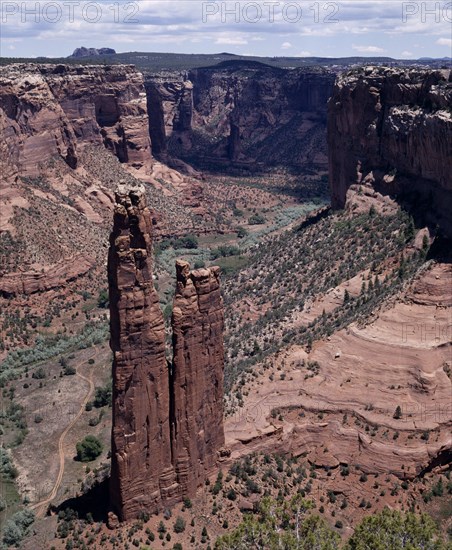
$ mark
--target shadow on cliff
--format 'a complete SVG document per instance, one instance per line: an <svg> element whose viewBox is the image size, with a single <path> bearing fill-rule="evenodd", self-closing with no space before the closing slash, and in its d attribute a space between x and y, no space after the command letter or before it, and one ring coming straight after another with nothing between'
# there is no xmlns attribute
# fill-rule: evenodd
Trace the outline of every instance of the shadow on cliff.
<svg viewBox="0 0 452 550"><path fill-rule="evenodd" d="M64 501L57 507L51 507L49 513L54 514L52 513L58 514L59 511L63 511L69 508L75 511L80 519L86 519L88 513L90 513L94 521L106 523L109 509L109 478L108 478L96 484L81 496L70 498Z"/></svg>
<svg viewBox="0 0 452 550"><path fill-rule="evenodd" d="M432 259L442 263L452 263L452 240L442 235L437 235L435 239L431 246L427 255L427 260Z"/></svg>
<svg viewBox="0 0 452 550"><path fill-rule="evenodd" d="M429 227L431 232L435 235L445 235L452 238L452 219L449 214L452 209L452 192L442 189L433 183L426 180L416 180L403 175L398 176L389 184L384 181L384 171L382 172L375 172L376 179L373 185L376 191L393 199L398 203L400 207L412 216L417 228Z"/></svg>

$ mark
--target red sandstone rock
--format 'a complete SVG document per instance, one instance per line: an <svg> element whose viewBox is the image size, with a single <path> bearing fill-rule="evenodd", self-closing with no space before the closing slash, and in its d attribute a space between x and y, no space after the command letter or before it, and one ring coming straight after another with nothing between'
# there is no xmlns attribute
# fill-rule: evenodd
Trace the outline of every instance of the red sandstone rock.
<svg viewBox="0 0 452 550"><path fill-rule="evenodd" d="M117 516L117 515L112 512L109 512L108 515L107 524L108 528L112 530L116 529L119 525L119 520Z"/></svg>
<svg viewBox="0 0 452 550"><path fill-rule="evenodd" d="M187 72L161 71L157 74L147 76L145 84L148 98L148 110L150 117L150 133L154 151L162 161L168 162L171 157L189 153L191 159L197 158L202 163L215 161L251 164L256 169L256 164L279 164L302 165L306 163L326 164L326 144L325 139L326 105L334 80L334 73L317 69L303 69L285 70L248 62L242 64L236 61L221 63L215 66L194 69ZM209 136L200 143L199 135Z"/></svg>
<svg viewBox="0 0 452 550"><path fill-rule="evenodd" d="M172 375L174 396L174 417L172 427L173 449L176 470L183 494L193 494L198 486L204 481L208 470L214 465L217 459L217 452L224 444L223 413L223 373L224 355L222 334L224 326L223 303L220 291L219 268L200 269L190 272L189 263L179 260L176 262L177 284L173 310L173 338L174 354Z"/></svg>
<svg viewBox="0 0 452 550"><path fill-rule="evenodd" d="M161 508L163 502L167 503L176 500L179 493L174 470L171 465L169 378L165 355L165 333L163 316L159 307L159 300L152 281L152 260L151 215L146 206L143 187L121 186L117 191L113 230L110 239L109 264L108 268L111 318L111 337L110 344L114 355L113 370L113 418L112 441L111 503L121 520L136 518L144 509L151 513Z"/></svg>
<svg viewBox="0 0 452 550"><path fill-rule="evenodd" d="M110 237L109 276L111 322L111 347L114 353L113 374L113 417L112 440L111 505L122 521L136 518L142 510L153 513L180 500L184 496L193 496L198 486L203 483L218 457L218 452L224 443L223 418L223 305L220 292L218 267L190 272L187 262L177 261L177 288L174 302L173 325L174 364L169 370L165 356L165 334L163 317L152 281L152 219L145 203L144 187L124 185L117 190L113 232Z"/></svg>
<svg viewBox="0 0 452 550"><path fill-rule="evenodd" d="M452 171L452 118L450 111L452 104L452 73L448 70L438 71L400 68L368 67L363 70L352 71L338 77L328 107L328 146L330 183L333 208L344 208L347 190L352 184L368 182L376 189L392 195L416 194L418 203L422 205L423 223L440 224L447 233L452 234L452 226L449 213L452 207L452 188L450 175Z"/></svg>
<svg viewBox="0 0 452 550"><path fill-rule="evenodd" d="M9 273L0 277L0 294L8 297L23 294L27 295L42 291L46 291L63 286L65 284L87 273L94 266L95 260L82 255L78 255L71 258L67 258L61 262L47 267L40 272L36 271L20 272Z"/></svg>
<svg viewBox="0 0 452 550"><path fill-rule="evenodd" d="M77 165L77 149L81 144L90 143L103 145L114 153L120 161L137 168L151 162L150 145L147 125L146 97L142 76L132 66L112 66L40 65L16 64L0 68L0 132L4 139L0 145L0 159L2 163L3 177L12 177L18 174L33 176L39 174L39 164L55 156L60 156L74 169Z"/></svg>

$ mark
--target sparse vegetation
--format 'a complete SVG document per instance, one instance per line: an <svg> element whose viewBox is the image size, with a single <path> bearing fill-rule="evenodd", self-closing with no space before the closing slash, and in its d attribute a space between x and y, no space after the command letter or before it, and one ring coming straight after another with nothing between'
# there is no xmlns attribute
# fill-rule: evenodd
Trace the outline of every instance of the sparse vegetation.
<svg viewBox="0 0 452 550"><path fill-rule="evenodd" d="M265 224L265 220L266 221L263 215L259 214L254 214L248 219L248 223L251 225L260 225Z"/></svg>
<svg viewBox="0 0 452 550"><path fill-rule="evenodd" d="M436 526L431 518L424 514L419 516L412 513L405 513L395 510L390 510L386 508L380 513L365 517L347 543L345 550L360 550L366 548L390 548L396 550L420 548L434 550L441 550L447 548L439 538Z"/></svg>
<svg viewBox="0 0 452 550"><path fill-rule="evenodd" d="M405 212L383 216L376 211L355 215L345 214L325 217L312 226L283 233L279 236L267 239L264 246L259 247L251 259L248 267L227 281L224 288L227 311L227 326L225 346L227 357L225 376L226 391L231 391L241 372L250 372L253 366L286 345L291 344L303 345L309 350L315 340L325 337L354 321L362 321L384 301L400 289L406 279L414 274L424 261L425 256L415 251L409 256L401 254L408 239L413 239L412 220ZM307 325L291 326L292 316L301 311L306 302L351 278L370 266L372 274L358 296L353 295L345 288L343 306L332 311L323 313ZM247 320L247 307L236 307L245 300L250 300L256 310L262 312L252 324ZM382 278L383 265L388 264L394 266ZM255 352L254 341L259 343L259 352ZM344 242L350 243L344 248Z"/></svg>
<svg viewBox="0 0 452 550"><path fill-rule="evenodd" d="M18 547L24 538L29 532L31 526L35 519L34 513L30 510L26 509L17 512L8 520L6 522L2 530L2 542L8 547Z"/></svg>

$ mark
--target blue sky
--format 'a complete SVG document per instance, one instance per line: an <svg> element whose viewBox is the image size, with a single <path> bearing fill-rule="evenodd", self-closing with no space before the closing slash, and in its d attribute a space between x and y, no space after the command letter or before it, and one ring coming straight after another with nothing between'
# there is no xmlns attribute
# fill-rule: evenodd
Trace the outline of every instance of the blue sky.
<svg viewBox="0 0 452 550"><path fill-rule="evenodd" d="M359 55L368 56L380 55L400 58L437 57L452 56L452 2L380 0L314 1L261 0L257 1L143 0L24 0L1 0L1 56L68 56L77 46L98 47L113 47L117 52L134 51L196 53L230 52L238 54L268 56L316 56L333 57Z"/></svg>

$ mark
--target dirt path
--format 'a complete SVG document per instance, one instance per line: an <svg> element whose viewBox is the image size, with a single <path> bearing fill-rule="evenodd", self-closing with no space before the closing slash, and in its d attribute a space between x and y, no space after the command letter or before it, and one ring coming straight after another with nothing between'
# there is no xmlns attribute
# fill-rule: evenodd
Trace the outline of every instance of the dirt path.
<svg viewBox="0 0 452 550"><path fill-rule="evenodd" d="M48 505L56 496L61 484L63 478L65 463L64 442L67 434L76 423L85 410L86 403L89 401L94 389L94 384L92 380L92 370L91 370L88 378L78 372L78 368L88 361L85 360L76 366L77 371L75 376L77 376L85 381L89 384L89 389L85 397L80 406L80 409L77 414L64 430L60 436L58 442L59 464L59 472L53 488L50 494L43 500L31 506L35 511L37 517L41 517L44 515Z"/></svg>

